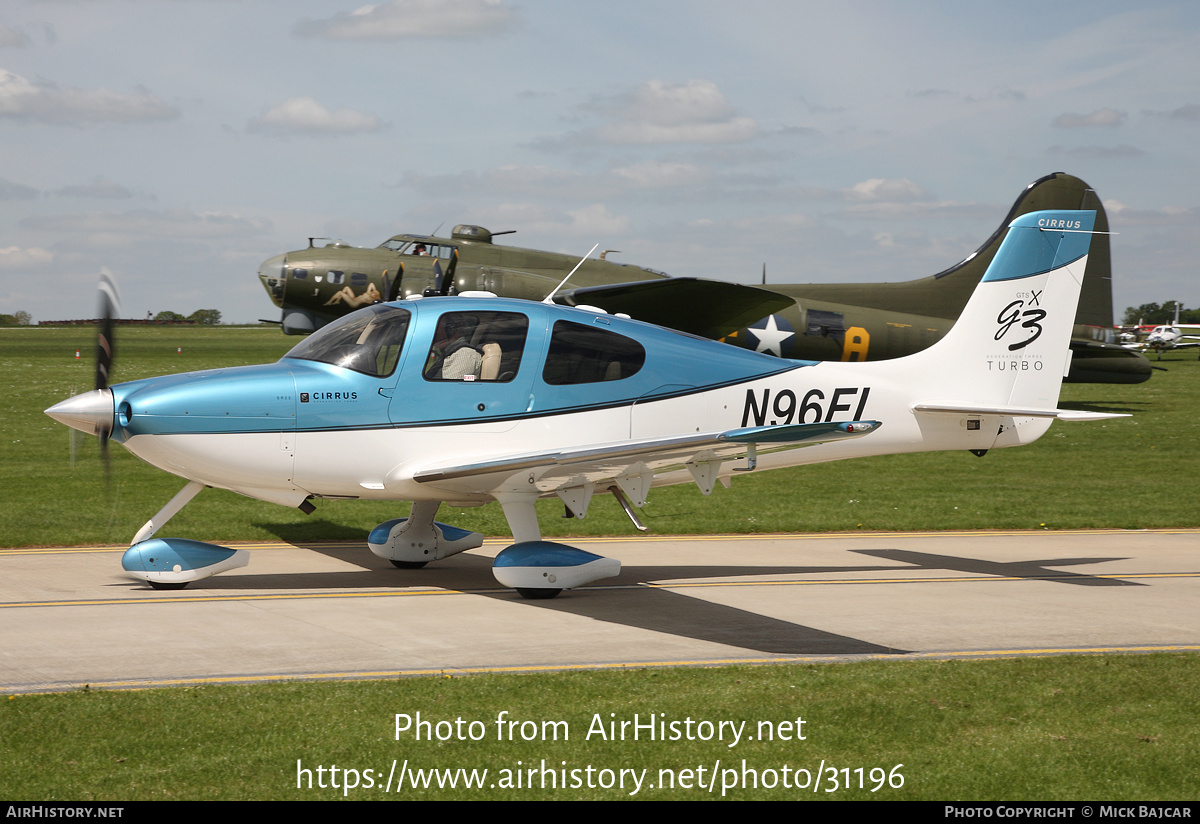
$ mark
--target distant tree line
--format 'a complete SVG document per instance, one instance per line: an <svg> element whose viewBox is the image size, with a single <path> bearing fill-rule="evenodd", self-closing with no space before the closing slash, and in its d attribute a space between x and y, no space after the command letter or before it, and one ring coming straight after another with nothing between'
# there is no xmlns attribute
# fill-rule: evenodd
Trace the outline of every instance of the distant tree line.
<svg viewBox="0 0 1200 824"><path fill-rule="evenodd" d="M1124 325L1133 325L1137 324L1150 325L1167 324L1173 322L1176 306L1180 307L1179 318L1179 323L1200 323L1200 309L1187 309L1175 301L1168 301L1160 305L1156 303L1150 303L1135 307L1128 307L1125 313L1123 321Z"/></svg>
<svg viewBox="0 0 1200 824"><path fill-rule="evenodd" d="M161 322L189 322L204 325L218 325L221 321L221 314L219 310L213 309L200 309L187 316L171 311L161 311L154 317L154 321ZM21 310L10 314L0 314L0 327L30 326L33 322L32 316L28 311ZM75 323L75 321L59 321L54 323ZM78 322L91 322L90 319Z"/></svg>
<svg viewBox="0 0 1200 824"><path fill-rule="evenodd" d="M216 325L220 323L221 319L221 314L218 310L212 309L202 309L194 312L187 317L172 311L163 311L158 313L154 319L161 322L171 322L188 321L204 325Z"/></svg>

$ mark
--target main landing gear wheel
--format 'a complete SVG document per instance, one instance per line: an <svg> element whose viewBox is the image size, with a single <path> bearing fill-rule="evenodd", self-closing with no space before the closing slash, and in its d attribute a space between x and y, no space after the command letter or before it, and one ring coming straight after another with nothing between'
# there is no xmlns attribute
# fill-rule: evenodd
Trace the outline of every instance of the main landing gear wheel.
<svg viewBox="0 0 1200 824"><path fill-rule="evenodd" d="M515 589L519 595L527 599L534 600L544 600L553 598L563 591L562 589L534 588L519 587Z"/></svg>
<svg viewBox="0 0 1200 824"><path fill-rule="evenodd" d="M390 563L395 567L400 569L411 570L421 569L427 565L428 561L421 561L417 562L394 560L390 560Z"/></svg>
<svg viewBox="0 0 1200 824"><path fill-rule="evenodd" d="M181 590L188 586L188 582L173 582L151 581L147 581L151 588L158 590Z"/></svg>

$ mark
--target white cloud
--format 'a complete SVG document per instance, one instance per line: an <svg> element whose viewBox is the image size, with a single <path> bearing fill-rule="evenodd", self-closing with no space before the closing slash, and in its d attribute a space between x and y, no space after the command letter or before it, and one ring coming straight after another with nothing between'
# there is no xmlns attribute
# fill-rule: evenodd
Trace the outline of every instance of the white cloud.
<svg viewBox="0 0 1200 824"><path fill-rule="evenodd" d="M77 125L85 123L110 122L128 123L170 120L179 117L179 111L144 89L134 94L124 94L103 88L87 89L64 87L45 81L34 81L0 68L0 117L6 117L62 125Z"/></svg>
<svg viewBox="0 0 1200 824"><path fill-rule="evenodd" d="M1052 126L1063 128L1116 127L1122 125L1127 118L1127 113L1108 108L1104 108L1085 115L1076 113L1065 113L1052 120Z"/></svg>
<svg viewBox="0 0 1200 824"><path fill-rule="evenodd" d="M859 202L899 202L906 203L930 199L930 194L912 181L906 178L894 179L873 178L863 181L843 190L843 195L847 200Z"/></svg>
<svg viewBox="0 0 1200 824"><path fill-rule="evenodd" d="M293 133L315 135L330 135L377 131L383 128L381 121L374 115L346 108L331 112L311 97L294 97L268 110L262 115L249 121L247 128L251 131L274 133Z"/></svg>
<svg viewBox="0 0 1200 824"><path fill-rule="evenodd" d="M750 118L737 116L732 106L713 82L705 80L692 80L685 84L670 84L653 79L619 101L617 120L602 127L595 134L603 142L626 144L695 143L721 143L745 141L757 136L760 131L758 124Z"/></svg>
<svg viewBox="0 0 1200 824"><path fill-rule="evenodd" d="M672 84L652 79L630 93L599 101L596 108L610 120L597 128L575 132L557 140L544 141L545 145L552 147L594 142L629 145L655 145L673 143L733 143L747 141L760 135L762 129L754 119L737 115L733 107L713 82L705 80L692 80L685 84Z"/></svg>
<svg viewBox="0 0 1200 824"><path fill-rule="evenodd" d="M0 270L24 268L42 265L52 262L54 258L53 253L39 247L20 248L15 246L0 249Z"/></svg>
<svg viewBox="0 0 1200 824"><path fill-rule="evenodd" d="M485 33L506 27L513 19L513 11L498 0L391 0L385 3L365 5L351 12L343 12L326 19L300 21L295 28L296 34L322 37L334 40L387 40L428 37L467 37Z"/></svg>
<svg viewBox="0 0 1200 824"><path fill-rule="evenodd" d="M1113 225L1128 226L1194 226L1200 216L1200 210L1189 208L1168 206L1157 209L1139 209L1130 207L1114 199L1102 201Z"/></svg>

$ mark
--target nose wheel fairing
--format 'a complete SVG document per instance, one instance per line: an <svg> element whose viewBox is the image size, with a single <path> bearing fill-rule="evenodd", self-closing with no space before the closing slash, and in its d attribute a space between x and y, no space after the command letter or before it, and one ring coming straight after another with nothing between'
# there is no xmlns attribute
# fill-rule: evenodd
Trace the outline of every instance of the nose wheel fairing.
<svg viewBox="0 0 1200 824"><path fill-rule="evenodd" d="M246 566L249 561L249 553L243 549L236 550L202 542L177 538L158 539L154 538L132 545L122 556L122 566L131 576L159 588L179 588L193 581L203 579L229 570Z"/></svg>

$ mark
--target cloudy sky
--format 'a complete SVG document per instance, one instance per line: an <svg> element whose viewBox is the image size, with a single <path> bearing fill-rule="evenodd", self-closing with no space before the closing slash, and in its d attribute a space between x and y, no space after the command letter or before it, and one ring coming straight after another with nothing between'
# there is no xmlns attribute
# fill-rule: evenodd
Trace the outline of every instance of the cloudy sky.
<svg viewBox="0 0 1200 824"><path fill-rule="evenodd" d="M1200 161L1200 4L1193 2L888 2L710 1L394 0L373 5L335 0L6 0L0 7L0 312L29 311L38 320L92 316L97 272L106 265L120 278L126 317L217 307L228 322L278 317L255 276L260 261L319 235L373 247L392 234L474 222L496 231L515 229L510 244L582 254L595 243L623 251L613 259L687 275L756 282L764 262L773 283L906 280L934 273L967 255L994 230L1026 183L1051 172L1065 171L1089 181L1106 203L1112 224L1116 307L1174 299L1200 305Z"/></svg>

